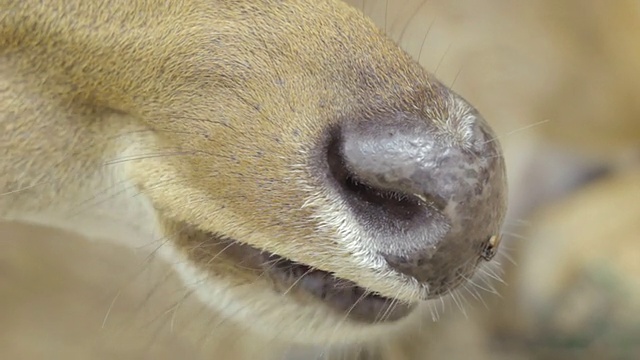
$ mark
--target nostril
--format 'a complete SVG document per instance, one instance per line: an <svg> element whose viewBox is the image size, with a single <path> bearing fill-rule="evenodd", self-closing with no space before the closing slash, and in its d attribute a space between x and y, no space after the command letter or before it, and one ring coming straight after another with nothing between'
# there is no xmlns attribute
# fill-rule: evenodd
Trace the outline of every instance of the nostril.
<svg viewBox="0 0 640 360"><path fill-rule="evenodd" d="M436 192L428 191L430 181L421 181L418 187L413 178L395 172L389 163L414 169L415 160L407 161L401 157L407 153L401 143L408 138L393 124L381 128L345 126L334 131L324 147L329 185L339 195L346 210L357 223L358 234L359 238L366 238L371 252L386 255L406 256L432 248L440 242L449 230L451 225L445 213L447 202ZM390 132L395 133L389 137Z"/></svg>
<svg viewBox="0 0 640 360"><path fill-rule="evenodd" d="M327 161L331 175L346 198L351 205L362 209L365 213L376 209L385 212L388 217L398 220L410 221L421 213L426 205L426 199L423 195L413 194L390 188L384 188L371 183L357 174L349 168L342 151L341 136L334 136L330 142L327 151Z"/></svg>
<svg viewBox="0 0 640 360"><path fill-rule="evenodd" d="M488 125L478 113L461 100L453 100L453 108L440 113L385 112L366 114L366 119L354 115L353 120L341 122L321 148L323 177L337 207L331 207L331 222L338 225L340 231L348 232L348 241L358 245L357 249L384 260L386 268L405 275L429 287L431 294L444 293L472 275L481 260L489 261L494 257L501 238L492 235L499 233L506 209L506 181L504 163L498 141Z"/></svg>

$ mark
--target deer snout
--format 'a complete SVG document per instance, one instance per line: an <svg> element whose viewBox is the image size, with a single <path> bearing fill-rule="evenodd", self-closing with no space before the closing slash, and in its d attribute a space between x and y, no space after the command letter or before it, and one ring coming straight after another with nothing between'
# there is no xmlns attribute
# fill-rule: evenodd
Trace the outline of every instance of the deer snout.
<svg viewBox="0 0 640 360"><path fill-rule="evenodd" d="M449 111L447 118L430 118L426 115L399 113L375 117L362 121L343 124L328 149L328 161L332 176L349 210L357 220L363 242L384 258L392 269L412 277L429 287L432 296L446 292L470 277L481 259L490 260L494 253L506 208L506 184L504 163L498 142L487 124L477 112L469 107L467 112Z"/></svg>

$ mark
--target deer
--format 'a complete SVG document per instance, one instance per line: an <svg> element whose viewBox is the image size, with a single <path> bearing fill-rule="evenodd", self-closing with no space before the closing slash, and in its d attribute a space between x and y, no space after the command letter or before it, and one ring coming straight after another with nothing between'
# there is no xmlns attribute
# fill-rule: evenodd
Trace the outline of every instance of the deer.
<svg viewBox="0 0 640 360"><path fill-rule="evenodd" d="M131 248L151 243L209 310L248 325L252 332L322 349L357 347L417 328L421 309L464 284L497 253L507 205L505 165L498 139L484 117L468 102L430 74L359 11L338 0L187 0L165 1L0 0L0 219L58 227L87 237L106 239ZM105 198L86 207L87 200Z"/></svg>

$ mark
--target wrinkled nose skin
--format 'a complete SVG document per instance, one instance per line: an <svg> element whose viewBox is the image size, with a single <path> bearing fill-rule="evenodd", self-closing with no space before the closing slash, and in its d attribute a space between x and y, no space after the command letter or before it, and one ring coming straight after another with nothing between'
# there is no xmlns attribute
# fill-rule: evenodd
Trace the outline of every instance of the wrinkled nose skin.
<svg viewBox="0 0 640 360"><path fill-rule="evenodd" d="M393 269L410 276L429 286L431 296L437 296L461 283L473 274L491 237L499 233L506 209L506 180L504 163L499 144L491 129L478 113L462 99L455 98L467 110L443 119L430 119L406 113L389 114L365 121L345 123L341 128L337 151L341 170L334 172L334 176L342 179L344 196L371 241L369 245L382 255Z"/></svg>

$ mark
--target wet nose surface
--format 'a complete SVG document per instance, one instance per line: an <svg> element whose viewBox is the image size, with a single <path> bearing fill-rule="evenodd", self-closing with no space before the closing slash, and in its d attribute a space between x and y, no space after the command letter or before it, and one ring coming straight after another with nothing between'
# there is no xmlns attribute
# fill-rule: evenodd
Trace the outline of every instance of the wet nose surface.
<svg viewBox="0 0 640 360"><path fill-rule="evenodd" d="M329 164L333 177L337 180L344 198L364 230L372 248L384 257L391 267L428 285L435 296L461 282L471 274L487 250L489 239L499 232L506 208L506 184L504 164L498 142L489 127L476 111L469 107L468 111L447 119L428 119L403 113L394 114L366 121L345 124L329 149Z"/></svg>

